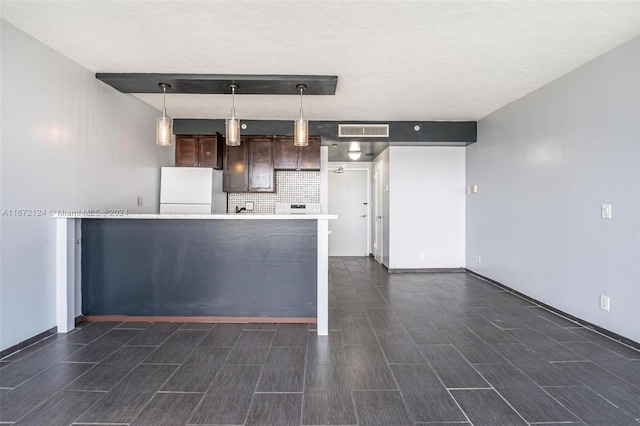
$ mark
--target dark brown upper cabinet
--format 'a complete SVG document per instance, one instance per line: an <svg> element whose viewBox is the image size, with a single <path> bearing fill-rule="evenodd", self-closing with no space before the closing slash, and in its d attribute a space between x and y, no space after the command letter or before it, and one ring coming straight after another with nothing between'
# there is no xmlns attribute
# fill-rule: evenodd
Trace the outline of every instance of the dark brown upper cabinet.
<svg viewBox="0 0 640 426"><path fill-rule="evenodd" d="M216 169L222 169L223 165L223 136L219 134L214 135L176 135L175 162L175 166L210 167Z"/></svg>
<svg viewBox="0 0 640 426"><path fill-rule="evenodd" d="M230 146L224 145L223 189L224 192L247 192L249 189L249 151L247 138L242 137L240 146Z"/></svg>
<svg viewBox="0 0 640 426"><path fill-rule="evenodd" d="M275 192L274 169L274 141L272 137L249 137L249 192Z"/></svg>
<svg viewBox="0 0 640 426"><path fill-rule="evenodd" d="M293 137L282 137L278 136L275 141L275 149L274 168L278 170L320 170L320 136L310 136L308 146L304 147L300 147L294 146Z"/></svg>

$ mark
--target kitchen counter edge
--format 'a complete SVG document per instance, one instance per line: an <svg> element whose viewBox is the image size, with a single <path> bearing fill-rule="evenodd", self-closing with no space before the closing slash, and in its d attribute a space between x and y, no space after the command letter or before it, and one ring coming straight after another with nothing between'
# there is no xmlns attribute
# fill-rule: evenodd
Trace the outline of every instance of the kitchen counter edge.
<svg viewBox="0 0 640 426"><path fill-rule="evenodd" d="M53 218L80 219L165 219L208 220L301 220L327 220L338 219L338 215L324 214L301 214L297 215L293 214L286 215L270 214L130 214L126 215L54 215Z"/></svg>

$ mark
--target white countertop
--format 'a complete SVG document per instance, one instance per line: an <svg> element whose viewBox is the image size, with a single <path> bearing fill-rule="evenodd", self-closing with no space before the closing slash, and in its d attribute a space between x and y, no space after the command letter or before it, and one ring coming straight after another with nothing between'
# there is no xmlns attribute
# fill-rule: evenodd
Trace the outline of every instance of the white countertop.
<svg viewBox="0 0 640 426"><path fill-rule="evenodd" d="M258 214L247 214L241 213L239 214L135 214L111 215L107 214L85 215L55 215L56 218L79 219L91 218L92 219L187 219L210 220L214 219L219 220L288 220L318 220L337 219L338 215L322 214L300 214L296 215Z"/></svg>

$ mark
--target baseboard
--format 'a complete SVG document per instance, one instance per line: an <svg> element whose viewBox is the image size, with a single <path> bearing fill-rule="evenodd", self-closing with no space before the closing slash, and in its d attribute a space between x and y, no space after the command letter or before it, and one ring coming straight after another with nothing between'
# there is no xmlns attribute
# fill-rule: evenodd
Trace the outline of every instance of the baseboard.
<svg viewBox="0 0 640 426"><path fill-rule="evenodd" d="M603 328L584 320L567 313L556 308L539 301L508 286L476 272L472 270L465 268L466 272L483 280L508 291L511 293L540 306L547 310L601 334L619 343L621 343L631 347L637 350L640 350L640 343Z"/></svg>
<svg viewBox="0 0 640 426"><path fill-rule="evenodd" d="M458 268L395 268L391 269L387 268L389 273L447 273L456 272L454 273L466 272L465 268L460 267Z"/></svg>
<svg viewBox="0 0 640 426"><path fill-rule="evenodd" d="M0 359L12 354L13 353L23 349L35 343L52 335L57 333L57 327L54 327L48 330L47 330L8 348L4 350L0 351Z"/></svg>
<svg viewBox="0 0 640 426"><path fill-rule="evenodd" d="M292 318L286 317L231 317L209 316L137 316L115 315L88 315L82 317L82 321L97 322L179 322L202 323L300 323L313 324L317 323L317 318L296 317Z"/></svg>

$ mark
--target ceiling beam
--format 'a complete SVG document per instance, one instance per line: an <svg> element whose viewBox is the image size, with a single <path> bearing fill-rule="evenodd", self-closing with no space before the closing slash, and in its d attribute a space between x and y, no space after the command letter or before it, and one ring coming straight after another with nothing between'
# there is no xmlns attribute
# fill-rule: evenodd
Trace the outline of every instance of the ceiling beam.
<svg viewBox="0 0 640 426"><path fill-rule="evenodd" d="M334 76L314 75L243 75L221 74L169 74L147 73L97 73L96 78L113 87L123 93L163 93L160 84L168 84L167 93L186 94L231 94L230 84L238 85L235 94L280 95L299 95L300 91L296 86L302 84L306 86L304 95L335 95L338 77Z"/></svg>

